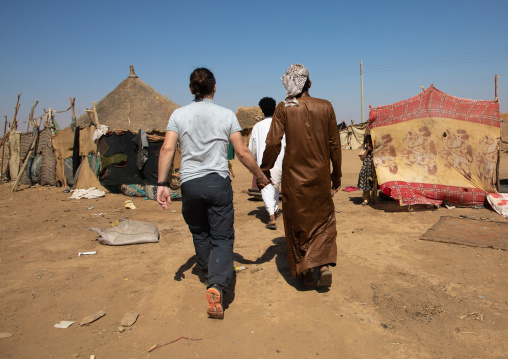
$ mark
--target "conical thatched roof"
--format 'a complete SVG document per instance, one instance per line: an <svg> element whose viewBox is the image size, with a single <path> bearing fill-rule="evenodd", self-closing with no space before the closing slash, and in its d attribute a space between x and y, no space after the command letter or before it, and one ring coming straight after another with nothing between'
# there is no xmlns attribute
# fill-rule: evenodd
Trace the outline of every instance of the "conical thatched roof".
<svg viewBox="0 0 508 359"><path fill-rule="evenodd" d="M260 107L256 106L251 107L238 107L237 111L236 116L242 129L250 129L258 122L264 119L264 115Z"/></svg>
<svg viewBox="0 0 508 359"><path fill-rule="evenodd" d="M108 126L110 130L122 129L136 131L142 128L146 133L155 132L165 132L169 117L174 110L180 107L172 101L162 95L137 77L131 64L130 75L124 80L111 92L96 104L97 116L100 124ZM84 114L77 119L77 125L82 127L90 124L92 120L92 114L88 112Z"/></svg>

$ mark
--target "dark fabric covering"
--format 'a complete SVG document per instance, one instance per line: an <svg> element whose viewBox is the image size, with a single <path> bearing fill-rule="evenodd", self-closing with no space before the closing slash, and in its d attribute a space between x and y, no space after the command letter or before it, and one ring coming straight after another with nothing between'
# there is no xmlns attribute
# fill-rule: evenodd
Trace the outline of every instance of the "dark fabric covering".
<svg viewBox="0 0 508 359"><path fill-rule="evenodd" d="M81 164L81 160L79 148L80 140L80 131L79 127L75 129L74 143L73 148L73 155L72 159L73 169L72 173L74 178L76 176L76 172Z"/></svg>
<svg viewBox="0 0 508 359"><path fill-rule="evenodd" d="M110 165L100 171L100 180L103 185L138 184L143 184L154 185L157 183L158 161L159 154L163 141L153 142L149 141L148 154L148 158L141 171L136 167L137 153L133 141L135 135L131 132L126 132L122 134L115 133L101 137L98 146L99 149L104 149L104 152L101 152L101 156L106 157L112 156L116 154L126 154L129 159L127 163Z"/></svg>
<svg viewBox="0 0 508 359"><path fill-rule="evenodd" d="M142 177L145 181L144 183L148 185L156 185L158 181L158 163L160 151L161 147L162 147L163 141L159 141L155 142L149 141L148 144L148 158L143 167L142 172Z"/></svg>
<svg viewBox="0 0 508 359"><path fill-rule="evenodd" d="M100 180L103 185L132 184L142 184L143 180L137 168L136 163L137 154L134 149L133 142L134 134L131 132L126 132L122 134L114 134L102 136L99 142L106 142L108 149L100 156L108 157L118 153L126 154L130 160L127 163L117 164L107 166L102 172L100 176Z"/></svg>
<svg viewBox="0 0 508 359"><path fill-rule="evenodd" d="M280 151L282 137L286 133L286 146L282 172L282 207L291 276L296 277L307 269L328 264L335 265L337 256L336 235L336 223L334 205L331 194L330 160L336 175L341 176L341 147L339 133L333 108L328 101L315 98L302 96L299 100L300 106L285 107L283 102L277 106L267 138L261 169L269 177L269 169L273 166Z"/></svg>
<svg viewBox="0 0 508 359"><path fill-rule="evenodd" d="M64 160L64 173L67 185L72 188L75 184L77 179L73 173L73 157L69 157Z"/></svg>

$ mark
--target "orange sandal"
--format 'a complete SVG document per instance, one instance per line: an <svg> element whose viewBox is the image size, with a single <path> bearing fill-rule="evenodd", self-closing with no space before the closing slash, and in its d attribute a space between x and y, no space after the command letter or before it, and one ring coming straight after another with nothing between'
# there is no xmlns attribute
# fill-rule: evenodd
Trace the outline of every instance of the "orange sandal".
<svg viewBox="0 0 508 359"><path fill-rule="evenodd" d="M224 313L222 304L223 292L219 285L212 285L207 291L206 295L209 305L207 311L208 317L216 319L223 319Z"/></svg>

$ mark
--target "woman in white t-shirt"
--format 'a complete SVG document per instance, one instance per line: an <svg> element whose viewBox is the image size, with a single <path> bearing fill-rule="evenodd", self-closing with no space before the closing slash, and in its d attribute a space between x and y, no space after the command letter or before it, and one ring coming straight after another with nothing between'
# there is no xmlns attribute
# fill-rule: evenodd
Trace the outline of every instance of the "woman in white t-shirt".
<svg viewBox="0 0 508 359"><path fill-rule="evenodd" d="M213 73L205 68L198 68L190 75L190 90L195 98L192 103L174 111L169 120L164 142L161 149L159 160L157 200L165 210L171 202L170 195L167 185L168 175L178 140L182 157L180 175L182 198L182 213L192 235L197 257L197 263L207 280L207 290L206 295L209 305L207 311L209 317L220 319L224 317L223 295L232 277L234 268L233 259L234 227L233 193L230 180L227 156L229 141L232 145L239 161L257 177L261 188L271 183L260 169L241 136L241 128L233 111L214 104L213 100L216 89L216 83Z"/></svg>

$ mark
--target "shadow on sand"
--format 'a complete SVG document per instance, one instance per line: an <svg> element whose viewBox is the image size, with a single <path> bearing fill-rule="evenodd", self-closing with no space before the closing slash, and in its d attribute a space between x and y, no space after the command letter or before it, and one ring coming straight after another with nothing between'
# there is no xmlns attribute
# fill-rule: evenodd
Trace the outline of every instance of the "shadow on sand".
<svg viewBox="0 0 508 359"><path fill-rule="evenodd" d="M285 237L277 237L272 240L273 245L269 246L261 256L256 259L252 260L244 258L241 254L234 252L233 255L235 262L246 265L258 265L269 262L275 259L277 270L287 283L298 291L317 290L307 288L298 280L292 277L289 268L287 254ZM206 283L206 280L201 269L196 266L196 256L194 255L183 264L179 268L175 273L174 278L175 281L180 281L185 278L185 273L191 268L191 274L195 275L202 283ZM235 296L236 278L236 273L232 273L234 274L224 295L224 307L226 310L233 301ZM317 292L327 292L330 288L318 288ZM263 207L261 212L266 212ZM251 273L255 273L254 269Z"/></svg>
<svg viewBox="0 0 508 359"><path fill-rule="evenodd" d="M371 207L371 208L389 213L408 212L418 212L433 211L438 209L435 206L429 205L420 205L404 206L400 206L399 203L390 197L380 192L376 204L368 204L367 206ZM363 198L354 196L356 197L349 197L349 201L358 206L362 206Z"/></svg>

